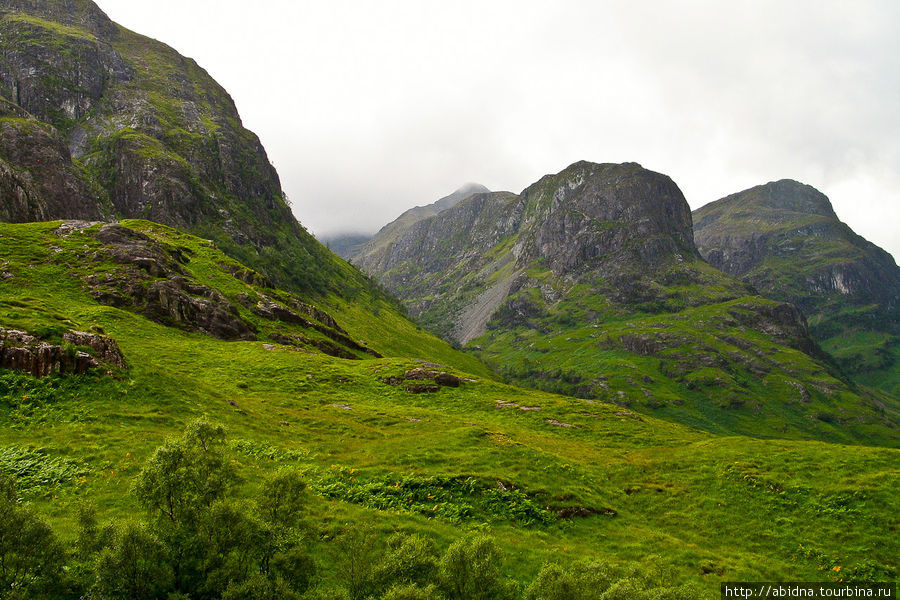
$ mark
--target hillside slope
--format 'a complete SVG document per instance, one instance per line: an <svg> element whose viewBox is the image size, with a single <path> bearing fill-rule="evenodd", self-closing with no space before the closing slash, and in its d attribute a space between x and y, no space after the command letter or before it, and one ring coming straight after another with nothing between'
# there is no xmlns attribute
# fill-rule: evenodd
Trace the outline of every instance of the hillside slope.
<svg viewBox="0 0 900 600"><path fill-rule="evenodd" d="M749 283L766 296L796 304L808 318L812 335L837 359L842 368L860 381L877 385L897 396L900 389L900 270L890 254L859 236L836 216L827 197L816 189L789 179L755 187L711 203L694 212L696 244L701 253L712 265Z"/></svg>
<svg viewBox="0 0 900 600"><path fill-rule="evenodd" d="M582 162L541 180L518 195L509 193L480 194L415 225L383 251L360 260L360 266L405 301L411 313L432 329L476 351L486 362L515 382L610 401L710 429L774 436L791 435L839 436L895 438L896 407L861 394L837 376L808 332L806 322L796 307L755 296L746 285L706 264L694 246L691 213L680 191L671 179L633 164L603 165Z"/></svg>
<svg viewBox="0 0 900 600"><path fill-rule="evenodd" d="M78 508L87 499L96 506L101 524L146 518L130 489L156 448L200 416L227 426L229 457L245 484L242 494L253 495L267 475L298 468L309 487L304 499L304 549L316 559L319 597L341 597L348 582L347 559L364 568L369 555L392 556L388 538L397 533L426 535L441 548L473 532L491 534L507 557L496 565L504 575L528 585L544 562L601 561L606 575L617 562L627 574L635 568L661 568L666 586L692 582L703 592L683 597L718 597L718 583L731 580L830 581L839 566L843 576L890 580L895 574L898 449L715 435L636 413L615 405L514 388L470 373L406 358L378 358L359 345L348 324L267 283L201 239L143 220L113 225L73 223L0 224L0 329L28 331L43 340L30 350L62 344L62 356L93 355L99 365L73 375L61 360L62 373L39 377L0 367L0 475L15 475L21 495L52 524L68 548L79 548ZM115 342L124 362L114 366L81 338L65 344L68 331L89 332ZM4 357L31 351L7 335L0 345ZM359 546L355 532L366 532L365 546ZM128 245L142 247L142 252L123 252ZM121 292L144 288L144 296Z"/></svg>
<svg viewBox="0 0 900 600"><path fill-rule="evenodd" d="M367 277L318 243L294 218L281 190L279 179L256 135L243 128L231 97L201 68L169 47L115 25L91 0L18 0L0 5L0 182L0 219L15 222L67 219L95 221L140 218L179 228L204 238L263 277L270 284L299 294L303 302L321 305L386 355L417 356L430 353L432 360L460 365L474 372L486 372L477 359L451 349L409 322L398 303Z"/></svg>

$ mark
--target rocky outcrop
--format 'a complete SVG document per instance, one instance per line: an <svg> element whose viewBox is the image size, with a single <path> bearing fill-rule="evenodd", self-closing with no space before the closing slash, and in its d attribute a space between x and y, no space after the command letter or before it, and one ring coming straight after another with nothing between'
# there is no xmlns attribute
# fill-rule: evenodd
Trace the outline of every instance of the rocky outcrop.
<svg viewBox="0 0 900 600"><path fill-rule="evenodd" d="M329 244L332 249L355 264L360 264L368 262L418 222L425 220L453 207L471 196L491 192L485 186L475 183L468 183L447 196L441 198L433 203L423 206L418 206L407 210L398 218L386 225L373 236L359 240L354 244L348 243L350 236L347 241L339 237L335 240L338 244Z"/></svg>
<svg viewBox="0 0 900 600"><path fill-rule="evenodd" d="M412 393L434 393L439 391L441 387L459 387L461 383L461 379L455 375L447 372L425 367L416 367L407 371L402 375L398 377L394 376L386 378L383 381L389 385L396 386L403 385L406 391Z"/></svg>
<svg viewBox="0 0 900 600"><path fill-rule="evenodd" d="M98 369L108 372L113 368L120 369L128 368L126 362L115 340L103 335L81 332L68 332L62 335L63 344L54 344L43 340L27 332L11 329L0 328L0 367L25 372L35 377L45 377L53 373L64 374L82 374L92 369Z"/></svg>
<svg viewBox="0 0 900 600"><path fill-rule="evenodd" d="M117 271L88 277L85 282L91 294L100 303L112 306L133 308L153 321L207 334L226 340L256 340L256 328L242 319L237 308L217 290L189 281L180 265L190 259L182 250L165 248L149 236L117 224L103 225L93 236L108 247L100 251L123 267Z"/></svg>
<svg viewBox="0 0 900 600"><path fill-rule="evenodd" d="M648 310L665 310L669 285L707 284L709 276L693 243L691 211L676 184L667 176L645 169L636 163L598 164L579 162L554 175L548 175L519 194L504 192L476 194L432 217L415 223L388 245L359 258L358 264L406 302L410 312L441 332L464 344L484 334L492 318L515 319L521 305L534 306L524 289L539 288L541 296L550 304L563 298L566 288L585 278L610 300L629 308L643 302ZM715 284L719 300L732 299L747 293L743 286L730 279L719 277ZM539 269L564 284L548 285L527 275Z"/></svg>
<svg viewBox="0 0 900 600"><path fill-rule="evenodd" d="M890 309L897 304L900 293L900 270L889 254L856 234L836 216L828 198L814 188L791 180L782 180L746 190L711 203L695 211L695 241L700 252L710 263L728 273L741 277L765 294L796 303L808 313L816 312L821 299L838 293L844 303L879 303Z"/></svg>
<svg viewBox="0 0 900 600"><path fill-rule="evenodd" d="M350 338L346 333L329 314L313 306L291 299L283 300L291 307L283 306L264 294L259 294L254 303L245 293L236 299L259 317L296 325L319 332L331 340L315 340L307 337L287 336L273 337L274 341L291 345L293 340L302 344L315 346L327 354L334 356L353 359L358 357L348 350L361 352L379 358L380 354Z"/></svg>
<svg viewBox="0 0 900 600"><path fill-rule="evenodd" d="M595 266L597 258L604 263L627 263L653 268L669 261L672 256L681 256L683 260L692 260L697 256L692 241L692 224L690 210L678 186L667 176L644 169L636 163L597 165L583 162L573 165L558 175L546 177L524 191L522 195L526 202L538 206L532 218L535 230L522 249L519 260L544 260L555 274L562 276Z"/></svg>
<svg viewBox="0 0 900 600"><path fill-rule="evenodd" d="M98 200L99 191L89 183L73 163L65 142L54 128L35 119L22 109L0 98L0 221L26 222L62 218L101 219L102 215L101 204Z"/></svg>

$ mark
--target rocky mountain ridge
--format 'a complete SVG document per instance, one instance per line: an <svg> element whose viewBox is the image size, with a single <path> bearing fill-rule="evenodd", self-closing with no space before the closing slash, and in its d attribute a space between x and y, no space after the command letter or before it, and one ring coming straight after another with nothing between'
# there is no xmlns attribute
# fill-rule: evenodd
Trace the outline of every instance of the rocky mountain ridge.
<svg viewBox="0 0 900 600"><path fill-rule="evenodd" d="M328 239L329 245L335 252L355 264L366 260L367 256L378 253L384 246L391 243L411 227L420 221L438 214L443 211L453 207L463 200L475 194L489 192L488 188L480 184L474 183L467 183L448 195L430 204L422 206L417 206L407 210L396 219L386 225L373 235L369 236L358 236L351 234L344 236L334 236Z"/></svg>
<svg viewBox="0 0 900 600"><path fill-rule="evenodd" d="M743 427L743 420L767 421L759 414L781 414L781 419L814 419L816 414L827 421L882 419L836 371L810 334L805 317L794 305L760 298L749 286L705 263L694 244L691 211L673 180L631 162L619 165L579 162L554 175L548 175L519 194L505 192L475 195L439 214L416 223L391 243L361 260L359 265L401 298L422 323L469 348L515 383L610 401L708 427Z"/></svg>
<svg viewBox="0 0 900 600"><path fill-rule="evenodd" d="M427 312L433 297L442 293L460 272L475 273L482 283L492 282L494 290L506 288L508 296L523 285L522 276L536 263L561 281L573 281L584 275L600 280L607 295L624 305L663 301L664 294L654 279L658 271L672 270L688 280L716 279L722 300L742 296L747 290L732 280L719 277L704 265L692 243L691 214L679 190L669 177L646 170L636 163L598 165L580 161L556 175L548 175L519 194L504 192L477 194L448 210L419 222L382 249L357 259L360 267L379 278L391 290L407 301L414 316ZM552 299L553 290L545 290Z"/></svg>

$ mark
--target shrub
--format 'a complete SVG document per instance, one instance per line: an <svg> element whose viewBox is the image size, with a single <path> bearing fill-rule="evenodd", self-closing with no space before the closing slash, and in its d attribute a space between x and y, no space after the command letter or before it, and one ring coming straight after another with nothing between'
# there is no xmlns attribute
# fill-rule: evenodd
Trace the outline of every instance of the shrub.
<svg viewBox="0 0 900 600"><path fill-rule="evenodd" d="M501 551L491 539L480 535L460 538L448 548L441 560L439 570L441 586L449 600L506 600L514 597L517 591L515 584L507 580L498 569L502 559Z"/></svg>

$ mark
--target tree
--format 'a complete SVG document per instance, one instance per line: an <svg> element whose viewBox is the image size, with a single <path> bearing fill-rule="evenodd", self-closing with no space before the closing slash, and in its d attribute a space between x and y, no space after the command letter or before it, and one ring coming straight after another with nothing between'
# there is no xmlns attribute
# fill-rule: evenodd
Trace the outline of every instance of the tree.
<svg viewBox="0 0 900 600"><path fill-rule="evenodd" d="M20 504L13 480L0 475L0 599L34 599L52 596L52 587L61 570L66 558L63 548L48 525L35 515L30 508Z"/></svg>
<svg viewBox="0 0 900 600"><path fill-rule="evenodd" d="M113 545L101 551L96 566L96 583L94 589L96 596L104 600L152 600L165 597L167 593L173 590L174 578L170 555L163 543L142 525L136 524L129 524L122 529Z"/></svg>
<svg viewBox="0 0 900 600"><path fill-rule="evenodd" d="M238 480L235 470L226 457L225 427L200 420L189 425L181 440L172 440L158 448L138 477L134 490L139 500L155 517L164 519L173 525L191 526L198 516L198 512L224 496L234 487Z"/></svg>
<svg viewBox="0 0 900 600"><path fill-rule="evenodd" d="M261 496L257 502L262 516L269 523L284 526L296 525L302 513L305 503L304 492L306 488L306 484L301 475L296 469L287 469L278 472L264 483Z"/></svg>
<svg viewBox="0 0 900 600"><path fill-rule="evenodd" d="M388 540L388 550L375 568L375 579L383 589L391 586L403 584L415 584L426 586L437 581L439 554L434 541L419 534L407 535L397 533Z"/></svg>
<svg viewBox="0 0 900 600"><path fill-rule="evenodd" d="M570 572L557 564L550 563L543 565L537 576L527 588L524 596L525 600L581 600L587 597L582 588Z"/></svg>

